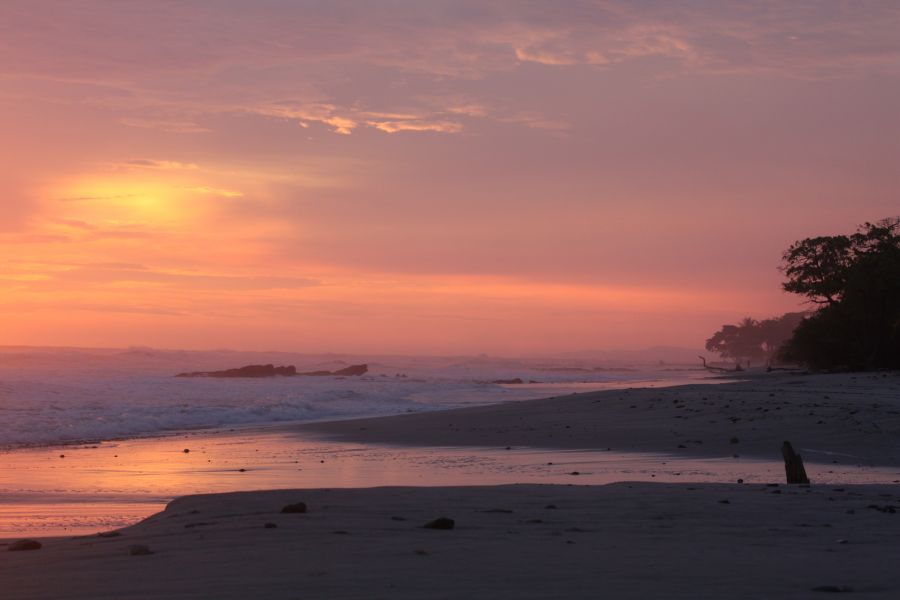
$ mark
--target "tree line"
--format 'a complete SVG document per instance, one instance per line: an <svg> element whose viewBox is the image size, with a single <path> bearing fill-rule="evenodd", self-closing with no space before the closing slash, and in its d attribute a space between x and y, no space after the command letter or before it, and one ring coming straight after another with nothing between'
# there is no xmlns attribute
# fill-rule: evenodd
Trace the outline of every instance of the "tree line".
<svg viewBox="0 0 900 600"><path fill-rule="evenodd" d="M738 362L781 362L802 364L816 370L862 370L900 368L900 217L892 217L873 223L864 223L852 234L805 238L794 243L783 253L781 269L786 279L782 287L786 291L804 296L814 308L809 312L789 313L777 318L758 321L748 317L736 325L725 325L706 341L706 349Z"/></svg>
<svg viewBox="0 0 900 600"><path fill-rule="evenodd" d="M782 347L791 337L794 331L808 313L802 312L791 312L778 317L761 320L746 317L737 324L726 324L706 341L705 347L708 351L717 353L723 358L732 360L738 364L750 365L776 362L779 358L778 354Z"/></svg>

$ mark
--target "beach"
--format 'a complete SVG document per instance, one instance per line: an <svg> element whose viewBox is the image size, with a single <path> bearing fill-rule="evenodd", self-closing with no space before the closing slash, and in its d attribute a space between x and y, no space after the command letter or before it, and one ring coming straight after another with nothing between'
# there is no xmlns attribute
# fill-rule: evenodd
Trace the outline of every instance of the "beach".
<svg viewBox="0 0 900 600"><path fill-rule="evenodd" d="M896 547L897 516L866 507L896 504L895 488L866 486L833 489L719 485L623 484L600 486L512 486L449 488L386 488L355 490L303 490L188 497L174 502L164 512L111 538L92 537L50 541L39 551L4 554L0 574L7 597L24 599L55 598L804 598L848 588L874 598L895 598L900 587L900 574L889 566ZM429 530L422 526L440 516L454 519L453 530ZM303 501L309 508L307 514L280 514L282 506ZM153 555L129 555L134 545L144 545Z"/></svg>
<svg viewBox="0 0 900 600"><path fill-rule="evenodd" d="M824 376L773 374L720 385L618 390L418 414L279 427L279 439L361 444L404 451L428 447L452 457L452 449L488 450L496 455L528 451L535 466L541 455L559 457L568 452L652 453L661 474L660 455L674 461L708 460L733 465L716 480L692 481L691 472L654 483L652 468L641 471L638 483L622 472L618 483L593 484L590 465L583 475L570 465L547 467L548 483L515 485L516 473L496 486L458 472L441 480L439 462L425 463L419 473L435 472L433 481L377 487L379 468L391 473L386 455L359 466L371 483L354 488L327 487L194 495L173 500L161 513L111 534L41 538L41 550L3 553L0 582L10 598L597 598L814 598L828 592L858 592L874 598L894 598L900 591L900 576L888 566L900 528L900 461L897 454L900 377L894 374ZM783 485L783 473L736 482L742 468L751 474L761 461L778 464L782 439L790 439L805 458L812 486ZM442 516L454 520L453 530L427 529L423 525ZM308 509L304 514L282 514L282 507L303 501Z"/></svg>

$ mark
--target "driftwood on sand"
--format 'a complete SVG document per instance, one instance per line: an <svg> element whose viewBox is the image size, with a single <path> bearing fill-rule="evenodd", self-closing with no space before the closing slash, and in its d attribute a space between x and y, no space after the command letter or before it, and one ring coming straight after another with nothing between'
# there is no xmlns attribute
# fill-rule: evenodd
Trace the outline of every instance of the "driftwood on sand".
<svg viewBox="0 0 900 600"><path fill-rule="evenodd" d="M806 473L802 457L794 451L789 441L784 441L782 448L782 454L784 459L787 484L809 484L810 482Z"/></svg>
<svg viewBox="0 0 900 600"><path fill-rule="evenodd" d="M740 372L744 371L743 367L739 364L735 364L734 368L730 369L727 368L714 366L707 364L705 357L699 356L702 362L705 369L712 372L727 373Z"/></svg>

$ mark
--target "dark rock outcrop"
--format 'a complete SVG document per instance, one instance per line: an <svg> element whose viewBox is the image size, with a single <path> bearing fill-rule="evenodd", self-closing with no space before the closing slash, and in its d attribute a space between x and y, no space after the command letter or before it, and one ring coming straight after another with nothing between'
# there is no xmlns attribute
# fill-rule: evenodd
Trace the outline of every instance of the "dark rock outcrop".
<svg viewBox="0 0 900 600"><path fill-rule="evenodd" d="M359 376L368 372L368 364L362 364L360 365L354 365L341 369L333 371L322 370L309 372L303 372L299 375L310 376Z"/></svg>
<svg viewBox="0 0 900 600"><path fill-rule="evenodd" d="M179 373L175 377L189 378L202 377L225 378L258 378L280 376L294 376L298 375L309 376L357 376L365 374L368 370L368 364L354 365L334 371L324 370L298 373L294 365L281 366L277 367L271 364L263 365L249 365L241 367L217 371L204 371Z"/></svg>
<svg viewBox="0 0 900 600"><path fill-rule="evenodd" d="M175 377L207 377L230 378L255 378L279 376L293 376L297 374L296 368L292 365L276 367L270 363L265 365L249 365L237 368L223 370L219 371L193 372L180 373Z"/></svg>
<svg viewBox="0 0 900 600"><path fill-rule="evenodd" d="M367 364L363 364L359 365L352 365L348 367L334 371L332 375L341 376L359 376L365 374L368 370Z"/></svg>

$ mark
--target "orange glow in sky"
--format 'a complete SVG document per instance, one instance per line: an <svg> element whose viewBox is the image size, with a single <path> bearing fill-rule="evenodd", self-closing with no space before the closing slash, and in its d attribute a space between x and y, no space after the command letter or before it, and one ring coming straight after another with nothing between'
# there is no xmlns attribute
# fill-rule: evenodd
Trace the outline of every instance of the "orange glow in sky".
<svg viewBox="0 0 900 600"><path fill-rule="evenodd" d="M375 3L181 3L37 2L8 0L0 8L0 344L261 349L336 352L531 353L673 345L697 347L721 324L749 316L760 318L799 308L799 300L780 292L779 255L796 238L850 231L859 223L896 214L900 189L900 9L884 3L863 11L839 3L791 2L746 12L739 3L707 2L704 9L631 3L410 2L387 11Z"/></svg>

